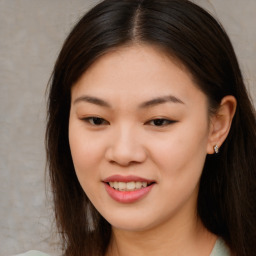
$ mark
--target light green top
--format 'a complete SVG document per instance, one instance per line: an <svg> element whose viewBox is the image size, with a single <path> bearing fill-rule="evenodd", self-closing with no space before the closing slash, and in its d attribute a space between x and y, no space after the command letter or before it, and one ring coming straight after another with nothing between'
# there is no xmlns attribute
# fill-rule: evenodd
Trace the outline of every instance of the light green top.
<svg viewBox="0 0 256 256"><path fill-rule="evenodd" d="M231 256L230 251L224 241L220 238L216 241L216 242L214 247L210 255L211 256Z"/></svg>
<svg viewBox="0 0 256 256"><path fill-rule="evenodd" d="M16 255L14 256L49 256L49 255L39 251L33 250L29 251L28 252Z"/></svg>
<svg viewBox="0 0 256 256"><path fill-rule="evenodd" d="M222 239L218 239L216 242L214 247L210 255L208 256L230 256L230 254L229 250L225 244L225 243ZM23 254L15 255L18 256L50 256L46 254L38 251L34 251L34 250Z"/></svg>

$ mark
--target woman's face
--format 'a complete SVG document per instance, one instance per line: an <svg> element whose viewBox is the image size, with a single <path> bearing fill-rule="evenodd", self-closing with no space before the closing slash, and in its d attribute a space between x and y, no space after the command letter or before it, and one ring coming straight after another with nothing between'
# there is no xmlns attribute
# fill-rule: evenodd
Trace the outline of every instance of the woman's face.
<svg viewBox="0 0 256 256"><path fill-rule="evenodd" d="M177 222L195 215L199 181L209 145L209 128L207 98L194 83L189 73L177 61L172 60L159 50L151 46L135 45L119 48L101 57L89 68L72 88L72 96L69 126L69 141L76 174L83 189L100 214L114 227L118 229L138 231L151 229L167 222Z"/></svg>

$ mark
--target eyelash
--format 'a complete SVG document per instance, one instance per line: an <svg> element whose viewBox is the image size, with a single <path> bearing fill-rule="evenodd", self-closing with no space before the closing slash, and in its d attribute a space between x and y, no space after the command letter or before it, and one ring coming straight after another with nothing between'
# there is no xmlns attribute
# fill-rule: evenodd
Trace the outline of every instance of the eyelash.
<svg viewBox="0 0 256 256"><path fill-rule="evenodd" d="M150 124L157 127L162 127L170 125L176 122L176 121L163 118L157 118L150 120L147 122L146 123L146 124ZM153 123L155 124L152 124Z"/></svg>
<svg viewBox="0 0 256 256"><path fill-rule="evenodd" d="M81 119L88 123L94 126L108 125L109 123L109 122L102 118L94 116L85 118Z"/></svg>
<svg viewBox="0 0 256 256"><path fill-rule="evenodd" d="M150 125L158 127L162 127L170 125L176 122L178 121L176 121L163 118L156 118L151 120L150 120L145 123L146 125ZM90 117L88 117L83 119L83 120L92 125L95 126L109 125L109 122L102 118L94 116Z"/></svg>

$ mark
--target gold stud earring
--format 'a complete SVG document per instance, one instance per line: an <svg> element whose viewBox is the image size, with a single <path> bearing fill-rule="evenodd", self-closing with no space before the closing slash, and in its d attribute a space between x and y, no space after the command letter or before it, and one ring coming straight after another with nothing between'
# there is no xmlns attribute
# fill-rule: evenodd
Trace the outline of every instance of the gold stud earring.
<svg viewBox="0 0 256 256"><path fill-rule="evenodd" d="M219 153L219 148L216 144L214 147L214 151L216 155L217 154Z"/></svg>

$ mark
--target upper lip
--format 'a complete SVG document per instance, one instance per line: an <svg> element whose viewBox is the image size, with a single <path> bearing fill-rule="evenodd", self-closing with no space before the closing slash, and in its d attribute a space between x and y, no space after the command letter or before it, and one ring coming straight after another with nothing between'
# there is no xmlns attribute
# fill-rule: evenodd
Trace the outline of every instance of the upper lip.
<svg viewBox="0 0 256 256"><path fill-rule="evenodd" d="M156 181L152 180L151 180L136 176L131 175L127 176L117 175L114 175L110 176L103 180L103 182L107 183L112 182L131 182L133 181L152 183Z"/></svg>

